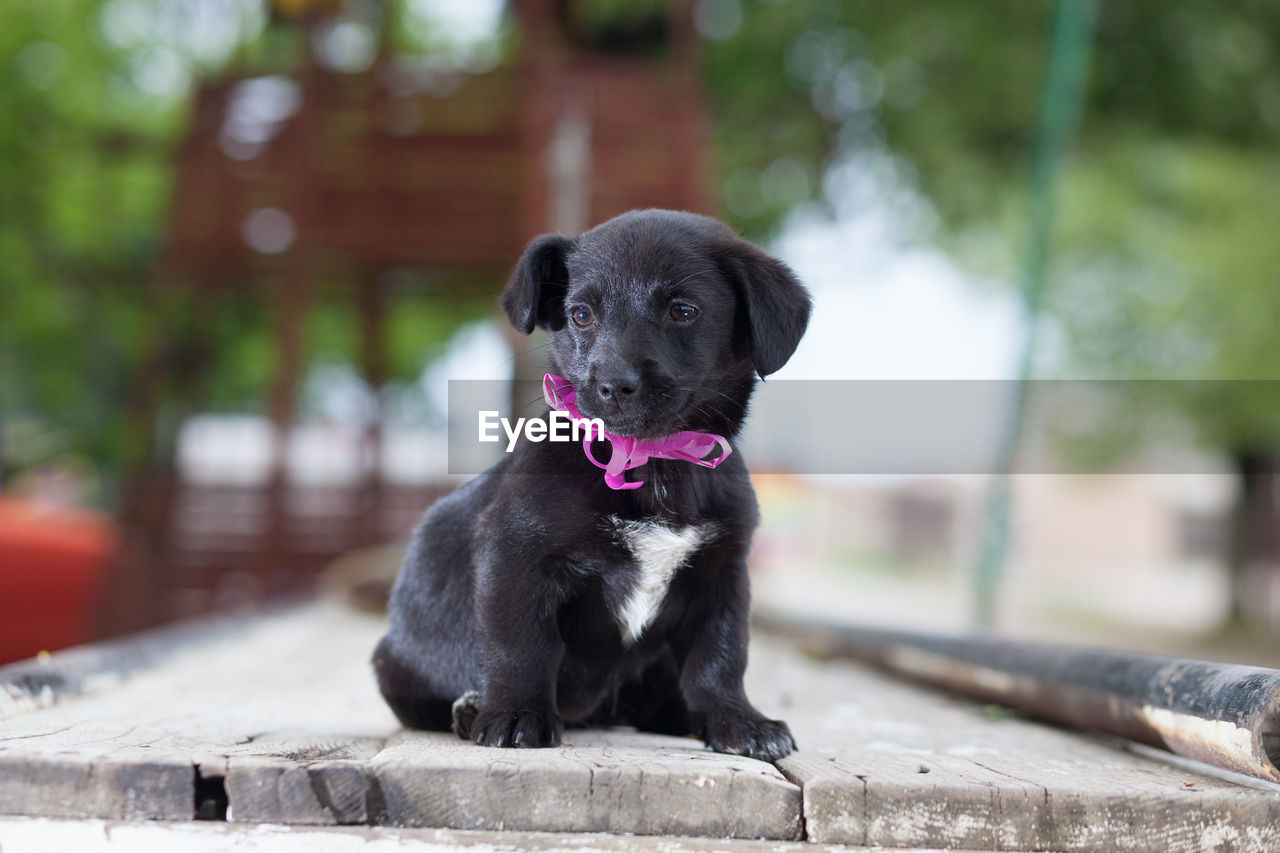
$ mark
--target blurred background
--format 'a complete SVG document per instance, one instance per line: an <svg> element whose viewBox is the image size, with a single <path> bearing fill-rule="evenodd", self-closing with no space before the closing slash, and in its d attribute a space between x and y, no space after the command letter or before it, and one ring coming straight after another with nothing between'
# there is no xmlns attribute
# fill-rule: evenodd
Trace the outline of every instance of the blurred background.
<svg viewBox="0 0 1280 853"><path fill-rule="evenodd" d="M423 508L457 484L444 458L447 380L539 375L540 343L512 335L494 299L526 241L544 231L575 233L631 207L674 207L718 215L792 264L815 294L815 318L803 345L777 380L1001 381L1006 432L991 470L932 475L821 475L820 459L798 467L764 441L748 442L764 517L753 562L757 606L794 615L942 630L987 625L1010 633L1276 665L1280 648L1280 508L1277 504L1280 405L1280 1L1107 0L876 3L821 0L5 0L0 64L0 662L192 615L246 608L329 584L374 597ZM1096 379L1088 406L1047 420L1061 441L1025 442L1018 427L1044 381ZM1133 465L1157 447L1180 462ZM1025 453L1060 461L1026 474Z"/></svg>

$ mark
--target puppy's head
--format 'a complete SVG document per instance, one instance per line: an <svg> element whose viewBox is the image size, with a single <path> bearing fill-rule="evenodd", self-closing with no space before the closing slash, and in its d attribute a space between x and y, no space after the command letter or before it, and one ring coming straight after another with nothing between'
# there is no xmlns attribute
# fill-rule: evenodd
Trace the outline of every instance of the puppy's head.
<svg viewBox="0 0 1280 853"><path fill-rule="evenodd" d="M652 438L686 429L739 427L755 373L763 377L779 369L792 355L809 321L810 301L807 291L786 266L713 219L682 212L650 210L625 213L575 238L547 234L532 241L514 271L502 296L503 307L515 328L526 335L539 325L549 332L549 365L575 385L582 414L601 418L612 433Z"/></svg>

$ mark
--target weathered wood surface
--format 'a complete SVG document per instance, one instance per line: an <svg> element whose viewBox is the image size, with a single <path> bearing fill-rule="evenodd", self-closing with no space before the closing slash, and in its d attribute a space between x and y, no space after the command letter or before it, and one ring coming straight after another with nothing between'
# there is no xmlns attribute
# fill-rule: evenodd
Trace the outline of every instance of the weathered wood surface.
<svg viewBox="0 0 1280 853"><path fill-rule="evenodd" d="M45 660L32 659L0 667L0 722L20 714L43 708L90 691L102 691L119 684L133 672L151 667L182 650L233 630L237 620L213 617L194 620L119 639L62 651L56 657Z"/></svg>
<svg viewBox="0 0 1280 853"><path fill-rule="evenodd" d="M384 823L481 829L620 832L786 839L801 838L801 793L774 766L746 758L712 753L691 739L570 730L566 749L498 752L478 748L451 735L402 731L378 695L368 659L384 623L333 604L321 604L248 623L240 632L182 650L108 688L0 720L0 814L189 820L203 807L210 817L224 814L217 801L225 791L225 817L230 821L318 824Z"/></svg>
<svg viewBox="0 0 1280 853"><path fill-rule="evenodd" d="M791 697L794 707L786 712L803 749L778 763L789 778L803 786L807 838L814 841L893 847L925 846L1004 850L1146 851L1280 850L1280 786L1241 777L1245 784L1143 757L1088 736L1048 727L912 685L884 680L859 667L801 659L785 648L766 644L756 650L757 672L769 672L773 690Z"/></svg>
<svg viewBox="0 0 1280 853"><path fill-rule="evenodd" d="M856 660L911 679L979 701L996 703L1063 726L1085 728L1156 746L1196 760L1279 784L1280 780L1280 670L1124 651L1023 641L991 635L926 633L764 616L756 622L797 637L808 646L829 651L831 657Z"/></svg>
<svg viewBox="0 0 1280 853"><path fill-rule="evenodd" d="M49 853L56 850L78 853L223 853L232 849L241 853L333 853L338 850L365 853L441 853L465 849L471 853L514 853L522 850L531 853L710 853L838 853L870 850L839 845L812 846L804 842L733 840L721 838L481 831L439 829L372 827L299 827L274 824L117 822L97 820L75 821L0 817L0 849L7 853ZM929 853L919 849L901 853Z"/></svg>
<svg viewBox="0 0 1280 853"><path fill-rule="evenodd" d="M612 832L801 839L801 792L767 764L708 751L689 739L616 732L569 730L554 762L547 760L543 751L507 750L494 754L446 734L404 733L393 738L373 762L379 805L384 811L376 822L416 826L446 826L464 829L550 829L563 832Z"/></svg>
<svg viewBox="0 0 1280 853"><path fill-rule="evenodd" d="M47 708L33 703L0 711L0 814L84 818L189 820L197 814L238 823L379 824L489 831L599 832L774 839L880 846L1031 850L1280 850L1280 785L1246 784L1187 765L1175 766L1085 736L1046 727L885 678L849 663L810 661L788 644L762 636L755 641L747 688L764 712L789 720L801 750L777 765L708 752L697 741L619 731L569 730L562 750L483 750L450 735L402 731L377 694L367 657L382 629L381 620L322 603L230 627L158 658L127 677L99 681Z"/></svg>

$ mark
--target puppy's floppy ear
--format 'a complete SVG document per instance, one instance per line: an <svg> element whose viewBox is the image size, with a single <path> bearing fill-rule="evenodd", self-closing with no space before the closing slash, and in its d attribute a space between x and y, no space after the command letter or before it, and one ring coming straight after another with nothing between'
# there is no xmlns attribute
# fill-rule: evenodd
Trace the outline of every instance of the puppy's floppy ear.
<svg viewBox="0 0 1280 853"><path fill-rule="evenodd" d="M574 240L560 235L543 235L532 241L516 266L502 294L501 304L513 327L523 334L529 334L539 325L558 330L564 323L564 299L568 286L568 273L565 261L567 255L576 245Z"/></svg>
<svg viewBox="0 0 1280 853"><path fill-rule="evenodd" d="M762 378L780 369L793 354L807 326L811 311L811 296L788 266L752 244L736 238L723 256L722 264L738 292L740 315L746 315L743 331L747 337L751 358L756 371Z"/></svg>

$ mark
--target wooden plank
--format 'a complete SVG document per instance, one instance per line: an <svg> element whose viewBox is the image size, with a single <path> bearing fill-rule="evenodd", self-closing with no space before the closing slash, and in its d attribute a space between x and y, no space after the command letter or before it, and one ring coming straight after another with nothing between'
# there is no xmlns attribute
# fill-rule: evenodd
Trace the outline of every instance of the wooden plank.
<svg viewBox="0 0 1280 853"><path fill-rule="evenodd" d="M1196 851L1207 849L1275 850L1280 810L1280 786L1241 786L1214 774L1152 761L1083 735L1059 730L900 682L848 664L807 660L775 644L757 642L750 689L767 710L788 718L802 750L778 763L786 776L804 787L806 830L810 841L892 847L911 846L964 847L999 850L1069 849L1083 851L1151 850Z"/></svg>
<svg viewBox="0 0 1280 853"><path fill-rule="evenodd" d="M697 741L624 732L570 731L564 750L486 750L447 734L403 732L379 696L367 657L386 626L383 620L325 603L249 623L204 644L182 650L106 690L11 720L0 731L0 767L16 768L10 788L24 793L0 799L0 813L89 817L152 816L191 818L205 789L224 794L227 821L332 825L372 822L459 827L793 838L801 837L801 791L770 764L709 752ZM153 804L153 787L98 772L105 762L147 769L159 761L187 782L180 797ZM111 797L122 791L144 810L126 813Z"/></svg>
<svg viewBox="0 0 1280 853"><path fill-rule="evenodd" d="M992 636L952 635L835 624L817 624L768 620L843 659L853 659L940 690L947 690L981 702L992 702L1054 724L1093 730L1168 749L1193 759L1280 784L1280 768L1270 741L1280 727L1280 670L1124 651L1022 641Z"/></svg>
<svg viewBox="0 0 1280 853"><path fill-rule="evenodd" d="M0 754L0 814L81 818L99 818L133 820L186 820L192 817L195 798L195 773L189 762L162 759L145 760L135 755L118 759L52 755L37 761L11 754Z"/></svg>
<svg viewBox="0 0 1280 853"><path fill-rule="evenodd" d="M710 752L693 740L616 731L569 730L564 749L484 751L449 734L406 732L394 738L373 762L378 803L372 816L379 823L471 829L693 835L740 838L800 839L801 792L770 765L750 759Z"/></svg>
<svg viewBox="0 0 1280 853"><path fill-rule="evenodd" d="M0 813L82 817L191 819L196 813L199 780L232 796L226 818L329 824L364 821L364 767L398 725L379 698L367 657L384 627L381 619L352 613L336 605L320 605L255 619L226 622L205 630L204 641L182 645L166 656L154 650L151 668L113 671L114 662L104 657L105 674L77 670L84 689L78 698L0 722ZM161 632L152 640L174 639L172 632ZM49 664L59 669L57 654Z"/></svg>
<svg viewBox="0 0 1280 853"><path fill-rule="evenodd" d="M365 761L320 761L303 764L293 761L247 757L230 760L225 780L225 790L230 804L226 817L231 821L246 823L288 823L318 825L350 825L367 823L368 819L366 804L368 789Z"/></svg>
<svg viewBox="0 0 1280 853"><path fill-rule="evenodd" d="M537 830L786 839L866 845L1021 850L1271 850L1280 818L1280 786L1236 780L1148 758L1106 743L981 708L844 663L809 660L785 643L759 636L753 645L747 690L765 713L789 721L801 750L775 766L711 752L694 740L616 731L570 730L561 750L486 750L448 735L403 731L380 699L367 658L386 622L323 602L256 620L236 622L115 673L109 654L96 674L83 653L65 701L0 719L0 813L122 820L224 817L228 822L330 825L384 823L493 831ZM55 654L49 672L68 671Z"/></svg>
<svg viewBox="0 0 1280 853"><path fill-rule="evenodd" d="M292 737L281 733L270 733L255 737L251 744L237 744L238 751L227 756L223 777L229 803L227 819L236 822L257 823L262 822L322 825L347 825L367 823L367 764L382 749L383 738L349 737L322 739L311 736Z"/></svg>
<svg viewBox="0 0 1280 853"><path fill-rule="evenodd" d="M0 724L19 715L46 708L90 690L105 690L117 685L133 673L153 666L180 651L243 627L243 620L210 618L186 622L138 635L96 644L71 648L49 657L18 662L0 667Z"/></svg>
<svg viewBox="0 0 1280 853"><path fill-rule="evenodd" d="M318 851L362 851L366 853L438 853L451 850L545 853L708 853L832 853L868 849L831 846L819 848L799 842L595 834L567 834L374 827L298 827L197 822L184 824L124 823L97 820L59 821L44 819L0 818L0 843L5 853L47 853L51 851L74 851L78 853L174 853L223 853L232 849L241 853L314 853Z"/></svg>

